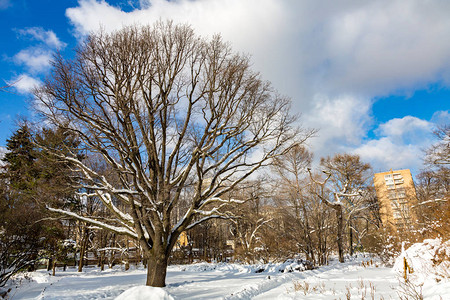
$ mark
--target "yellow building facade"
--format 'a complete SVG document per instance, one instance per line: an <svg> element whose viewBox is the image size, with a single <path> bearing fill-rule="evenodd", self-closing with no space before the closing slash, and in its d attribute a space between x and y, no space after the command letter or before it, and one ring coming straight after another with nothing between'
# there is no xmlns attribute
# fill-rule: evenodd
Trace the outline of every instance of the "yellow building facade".
<svg viewBox="0 0 450 300"><path fill-rule="evenodd" d="M417 202L416 192L412 176L409 169L405 169L378 173L374 174L374 182L376 193L380 208L380 215L383 225L391 228L395 230L400 230L406 226L412 224L416 219L412 208Z"/></svg>

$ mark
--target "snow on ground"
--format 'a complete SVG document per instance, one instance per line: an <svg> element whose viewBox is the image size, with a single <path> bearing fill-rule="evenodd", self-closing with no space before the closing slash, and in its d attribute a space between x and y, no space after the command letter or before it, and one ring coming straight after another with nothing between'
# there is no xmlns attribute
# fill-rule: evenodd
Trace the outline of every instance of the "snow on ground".
<svg viewBox="0 0 450 300"><path fill-rule="evenodd" d="M84 273L77 273L75 269L70 268L65 272L59 270L54 278L43 270L27 274L29 279L22 277L22 284L11 292L11 299L114 299L120 295L124 299L143 299L137 295L147 295L151 293L156 299L218 299L348 299L348 294L353 299L362 299L362 294L367 299L382 299L398 299L399 278L392 268L383 267L377 263L369 263L372 259L359 257L343 264L333 261L328 266L324 266L314 270L287 272L301 267L294 260L283 264L256 265L252 266L235 264L208 264L204 263L182 266L169 266L167 276L167 287L160 289L147 288L143 286L146 276L146 270L142 268L132 269L125 271L119 267L101 272L96 268L85 268ZM428 295L437 299L450 299L450 291L442 288L438 294L431 291Z"/></svg>
<svg viewBox="0 0 450 300"><path fill-rule="evenodd" d="M151 287L147 286L137 286L127 290L118 296L115 300L174 300L174 298L168 294L168 292L162 288Z"/></svg>
<svg viewBox="0 0 450 300"><path fill-rule="evenodd" d="M403 250L400 256L396 259L393 270L400 277L404 276L404 268L405 259L412 273L407 272L408 281L400 286L406 293L415 294L422 292L425 299L441 299L436 295L447 295L442 299L450 299L450 241L443 242L439 239L429 239L419 243L414 244L406 250Z"/></svg>

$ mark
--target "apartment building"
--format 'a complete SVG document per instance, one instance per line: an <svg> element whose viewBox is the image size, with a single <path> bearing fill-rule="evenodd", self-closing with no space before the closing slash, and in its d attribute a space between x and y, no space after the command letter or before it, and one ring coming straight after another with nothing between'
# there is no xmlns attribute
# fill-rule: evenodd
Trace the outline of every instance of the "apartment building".
<svg viewBox="0 0 450 300"><path fill-rule="evenodd" d="M380 214L383 225L395 230L400 230L406 226L413 223L416 218L411 208L417 203L416 191L411 173L409 169L399 170L391 171L374 174L374 183L377 196L380 207Z"/></svg>

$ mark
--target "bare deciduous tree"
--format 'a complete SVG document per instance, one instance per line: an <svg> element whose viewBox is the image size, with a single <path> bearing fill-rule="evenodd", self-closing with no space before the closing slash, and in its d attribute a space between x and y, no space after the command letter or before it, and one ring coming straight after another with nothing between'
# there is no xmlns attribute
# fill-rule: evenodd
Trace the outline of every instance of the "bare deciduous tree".
<svg viewBox="0 0 450 300"><path fill-rule="evenodd" d="M209 219L228 217L224 207L240 201L222 197L258 169L270 163L273 158L284 153L295 144L300 144L311 135L313 131L299 130L294 124L296 118L289 114L289 99L280 96L252 70L247 56L234 53L218 35L209 40L197 37L189 26L160 22L152 26L133 26L111 33L102 32L90 35L79 48L73 61L56 57L51 75L35 93L47 121L77 134L87 152L99 154L113 169L117 179L113 183L93 170L83 161L67 154L63 158L74 164L83 176L83 188L93 192L115 216L110 221L81 216L61 209L50 209L82 220L103 228L138 239L148 263L147 285L164 286L169 255L181 232ZM178 222L174 224L171 217L187 185L194 186L194 193Z"/></svg>
<svg viewBox="0 0 450 300"><path fill-rule="evenodd" d="M427 148L426 154L425 163L432 166L442 165L444 166L450 164L450 125L447 124L438 128L433 134L438 138L438 142L433 145L428 149Z"/></svg>
<svg viewBox="0 0 450 300"><path fill-rule="evenodd" d="M311 232L313 229L310 218L310 211L309 204L306 198L307 183L305 179L307 167L310 166L312 159L312 154L304 147L300 145L294 147L287 153L281 157L275 158L273 167L278 178L277 185L281 188L280 192L283 202L287 202L288 208L293 208L293 213L302 233L302 241L296 241L300 244L304 245L302 248L306 255L306 259L315 262Z"/></svg>
<svg viewBox="0 0 450 300"><path fill-rule="evenodd" d="M431 237L440 236L446 238L449 234L449 226L448 218L450 214L450 169L448 166L450 163L450 125L446 124L438 128L434 133L439 140L428 149L424 160L427 169L422 171L417 177L416 191L419 204L412 207L416 212L421 229L421 233L426 236Z"/></svg>
<svg viewBox="0 0 450 300"><path fill-rule="evenodd" d="M336 154L334 157L321 158L321 164L324 168L323 172L327 175L326 179L322 182L315 180L310 171L310 176L313 181L323 187L330 180L332 184L332 197L328 198L318 194L324 203L336 212L337 224L337 243L340 262L344 262L344 240L343 232L345 224L345 215L346 207L351 214L355 210L365 209L368 207L362 204L364 199L361 190L367 178L366 172L370 169L370 165L360 161L359 155L341 154ZM349 223L349 235L350 247L352 250L352 239L353 229Z"/></svg>

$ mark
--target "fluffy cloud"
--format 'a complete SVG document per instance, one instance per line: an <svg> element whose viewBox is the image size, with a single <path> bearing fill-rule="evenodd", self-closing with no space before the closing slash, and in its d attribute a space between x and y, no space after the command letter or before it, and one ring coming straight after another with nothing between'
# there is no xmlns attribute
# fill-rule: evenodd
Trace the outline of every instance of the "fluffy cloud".
<svg viewBox="0 0 450 300"><path fill-rule="evenodd" d="M16 63L25 65L29 70L30 72L35 73L41 72L47 70L50 66L50 62L52 58L52 52L38 47L36 48L29 48L22 50L13 57Z"/></svg>
<svg viewBox="0 0 450 300"><path fill-rule="evenodd" d="M291 30L291 22L286 22L286 10L282 1L274 0L204 0L190 1L186 0L172 1L159 0L153 1L141 1L141 8L126 12L103 1L85 0L80 0L78 7L67 9L66 14L80 37L101 27L107 30L114 30L130 24L151 24L159 20L171 19L180 23L190 23L199 35L210 36L219 32L225 40L231 42L235 50L251 54L257 70L261 71L265 78L275 83L278 89L287 88L286 81L295 86L295 81L286 70L290 69L293 63L279 58L290 51L287 41ZM285 89L282 93L289 93Z"/></svg>
<svg viewBox="0 0 450 300"><path fill-rule="evenodd" d="M412 155L399 158L409 162L420 153L420 145L408 142L415 133L397 132L398 125L414 128L423 133L431 127L417 119L399 119L382 125L377 133L380 137L370 142L362 143L372 123L371 112L372 99L394 93L407 93L434 83L450 86L450 21L448 17L450 2L445 0L425 1L418 0L332 1L323 0L309 1L287 0L136 0L138 8L125 10L111 5L103 0L79 0L77 7L67 9L66 14L80 37L101 27L107 30L117 29L124 25L136 23L147 24L164 18L191 24L199 34L209 36L215 33L221 33L224 39L231 42L235 50L251 54L255 69L260 71L264 77L272 82L275 88L293 99L293 111L302 112L304 125L320 128L319 137L312 141L316 155L327 155L339 151L349 151L357 147L357 152L369 157L369 151L375 151L372 155L382 162L382 155L376 153L385 151L392 152L400 147Z"/></svg>
<svg viewBox="0 0 450 300"><path fill-rule="evenodd" d="M425 131L430 132L433 126L430 122L423 120L417 118L412 116L406 116L402 118L396 118L392 119L385 123L380 125L376 132L381 135L394 137L398 138L403 137L407 135L416 133L417 132Z"/></svg>
<svg viewBox="0 0 450 300"><path fill-rule="evenodd" d="M337 91L353 86L353 90L372 95L378 95L419 86L424 86L431 82L449 79L450 59L450 39L444 38L450 34L450 20L447 16L450 9L450 3L446 1L403 1L379 1L367 2L363 5L352 7L341 15L334 15L326 30L328 36L324 48L326 52L323 56L331 59L325 79L329 82L330 87Z"/></svg>
<svg viewBox="0 0 450 300"><path fill-rule="evenodd" d="M370 109L371 103L369 99L362 100L351 96L346 96L330 98L323 95L314 98L314 106L308 112L303 115L303 122L309 126L319 129L318 138L311 140L311 146L315 151L317 156L321 156L330 155L330 148L335 152L341 152L346 151L349 145L358 145L367 132L367 128L371 125L372 121L368 113Z"/></svg>
<svg viewBox="0 0 450 300"><path fill-rule="evenodd" d="M170 1L162 0L140 1L141 8L126 12L103 1L80 0L77 7L67 9L66 14L79 34L83 35L102 27L108 30L117 29L126 24L139 23L143 24L166 18L189 23L201 34L210 35L219 32L238 49L252 54L257 68L294 97L299 94L313 96L317 93L338 94L352 93L372 97L441 80L450 79L450 23L448 16L450 2L442 0L425 2L419 0L405 1L396 0L360 1L338 1L331 3L325 0L311 1L279 0L204 0L190 1L186 0Z"/></svg>
<svg viewBox="0 0 450 300"><path fill-rule="evenodd" d="M393 169L412 169L415 173L422 168L421 159L425 156L418 145L406 144L399 143L395 138L389 137L383 137L379 139L370 141L353 151L353 153L360 155L364 161L370 162L375 168L375 172L384 172ZM430 138L426 139L430 141Z"/></svg>
<svg viewBox="0 0 450 300"><path fill-rule="evenodd" d="M13 60L16 64L25 66L27 72L36 75L44 73L50 69L51 61L56 50L61 50L67 45L59 40L55 33L50 30L45 30L41 27L30 27L32 28L17 29L18 37L23 38L29 38L33 43L28 47L20 51L14 55ZM19 92L27 93L28 87L31 82L35 80L27 75L22 75L16 86ZM9 81L15 82L19 78L16 78Z"/></svg>
<svg viewBox="0 0 450 300"><path fill-rule="evenodd" d="M431 131L440 123L435 123L437 119L449 125L450 121L450 115L448 111L439 111L435 113L430 121L423 120L412 116L406 116L402 118L396 118L380 125L375 132L378 136L377 138L370 140L353 150L353 152L360 155L364 160L369 162L376 167L376 171L386 171L390 169L398 169L407 168L411 169L416 173L423 167L422 162L424 155L424 150L430 147L433 144L434 138Z"/></svg>
<svg viewBox="0 0 450 300"><path fill-rule="evenodd" d="M45 43L48 47L57 49L58 50L63 48L67 45L66 44L60 41L54 32L51 30L46 31L41 27L33 27L29 28L23 29L18 30L19 34L23 35L24 36L30 36L31 38Z"/></svg>
<svg viewBox="0 0 450 300"><path fill-rule="evenodd" d="M18 92L22 94L26 94L31 93L33 89L41 85L41 81L26 74L22 74L9 82L17 91Z"/></svg>

